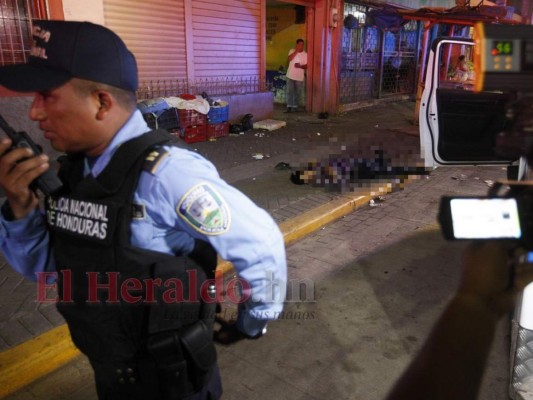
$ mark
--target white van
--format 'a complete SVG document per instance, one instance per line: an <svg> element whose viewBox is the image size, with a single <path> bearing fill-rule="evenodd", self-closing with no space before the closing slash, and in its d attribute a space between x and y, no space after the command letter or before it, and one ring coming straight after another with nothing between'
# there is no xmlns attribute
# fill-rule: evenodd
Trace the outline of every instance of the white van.
<svg viewBox="0 0 533 400"><path fill-rule="evenodd" d="M511 27L507 26L478 28L482 30L479 43L471 39L450 37L437 39L432 43L427 63L424 91L420 102L419 117L421 152L426 167L470 165L498 165L509 166L510 176L524 176L527 164L516 156L505 158L496 152L496 145L507 126L506 107L513 94L498 89L498 84L509 87L517 84L518 77L523 87L514 90L532 93L533 75L526 75L533 72L533 26ZM511 399L533 399L533 283L526 288L517 307L512 324L510 395ZM460 54L464 56L468 69L467 74L457 74ZM494 39L487 39L485 30L490 32ZM490 91L481 91L482 87L491 87ZM486 86L480 85L485 80Z"/></svg>

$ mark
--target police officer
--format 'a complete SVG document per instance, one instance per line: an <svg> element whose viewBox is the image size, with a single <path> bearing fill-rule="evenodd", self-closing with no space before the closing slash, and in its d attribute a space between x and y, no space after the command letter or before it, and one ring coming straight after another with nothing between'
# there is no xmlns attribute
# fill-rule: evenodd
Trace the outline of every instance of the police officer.
<svg viewBox="0 0 533 400"><path fill-rule="evenodd" d="M58 278L59 310L66 319L74 342L88 357L94 369L99 399L219 399L222 391L212 336L214 298L204 284L211 277L216 260L214 249L223 258L232 262L243 283L243 298L235 325L225 325L216 338L225 343L262 336L268 320L275 319L282 309L286 283L286 261L282 235L271 217L240 192L223 181L212 164L196 153L188 150L166 133L150 131L136 106L137 70L134 57L119 37L107 28L87 22L34 21L32 32L34 41L28 63L0 67L0 84L15 91L36 93L29 114L55 149L66 154L59 171L64 188L46 197L44 211L31 183L50 167L47 155L36 155L26 148L11 148L11 140L0 141L0 184L7 198L0 211L0 246L11 266L25 277L49 284L53 278Z"/></svg>

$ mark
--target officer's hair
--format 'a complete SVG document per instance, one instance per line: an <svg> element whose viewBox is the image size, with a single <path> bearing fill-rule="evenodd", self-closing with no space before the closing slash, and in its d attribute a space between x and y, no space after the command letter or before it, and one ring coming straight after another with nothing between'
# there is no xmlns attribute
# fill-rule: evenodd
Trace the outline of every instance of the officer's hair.
<svg viewBox="0 0 533 400"><path fill-rule="evenodd" d="M135 93L127 90L122 89L109 85L102 83L81 79L72 79L73 86L78 95L83 96L81 97L87 96L97 90L101 90L109 92L116 100L119 105L128 110L133 110L136 106L136 97Z"/></svg>

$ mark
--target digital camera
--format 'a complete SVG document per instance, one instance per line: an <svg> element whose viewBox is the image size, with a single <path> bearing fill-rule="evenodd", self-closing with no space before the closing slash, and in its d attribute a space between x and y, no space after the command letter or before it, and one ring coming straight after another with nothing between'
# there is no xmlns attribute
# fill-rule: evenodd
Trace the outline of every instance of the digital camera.
<svg viewBox="0 0 533 400"><path fill-rule="evenodd" d="M516 185L511 184L510 189L505 197L492 196L478 197L443 197L441 201L438 218L444 237L449 240L501 240L514 241L520 246L533 249L533 185L516 183Z"/></svg>

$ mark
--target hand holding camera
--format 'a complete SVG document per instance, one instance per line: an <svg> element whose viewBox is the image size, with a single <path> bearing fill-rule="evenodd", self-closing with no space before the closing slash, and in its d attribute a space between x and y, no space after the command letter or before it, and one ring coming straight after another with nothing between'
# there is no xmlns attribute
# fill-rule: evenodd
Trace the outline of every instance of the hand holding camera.
<svg viewBox="0 0 533 400"><path fill-rule="evenodd" d="M449 240L503 240L509 242L513 245L531 249L533 245L533 214L533 182L504 181L496 183L487 197L442 197L438 217L444 237ZM505 196L498 196L497 191L507 185L509 189Z"/></svg>

